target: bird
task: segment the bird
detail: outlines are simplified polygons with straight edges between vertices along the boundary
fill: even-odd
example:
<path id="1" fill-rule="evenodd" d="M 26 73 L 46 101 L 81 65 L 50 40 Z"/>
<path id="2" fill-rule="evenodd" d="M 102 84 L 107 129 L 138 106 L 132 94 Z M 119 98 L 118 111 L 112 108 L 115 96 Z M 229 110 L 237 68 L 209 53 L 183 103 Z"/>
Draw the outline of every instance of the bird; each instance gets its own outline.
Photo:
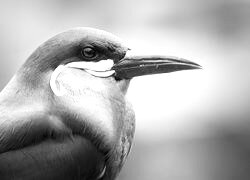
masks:
<path id="1" fill-rule="evenodd" d="M 125 96 L 131 79 L 138 76 L 172 72 L 176 71 L 202 68 L 196 63 L 180 58 L 168 56 L 150 55 L 131 55 L 131 51 L 120 38 L 108 32 L 88 27 L 78 27 L 60 33 L 41 44 L 27 59 L 3 89 L 0 94 L 0 179 L 37 179 L 53 179 L 114 180 L 118 175 L 130 151 L 135 131 L 135 114 L 131 105 Z"/>

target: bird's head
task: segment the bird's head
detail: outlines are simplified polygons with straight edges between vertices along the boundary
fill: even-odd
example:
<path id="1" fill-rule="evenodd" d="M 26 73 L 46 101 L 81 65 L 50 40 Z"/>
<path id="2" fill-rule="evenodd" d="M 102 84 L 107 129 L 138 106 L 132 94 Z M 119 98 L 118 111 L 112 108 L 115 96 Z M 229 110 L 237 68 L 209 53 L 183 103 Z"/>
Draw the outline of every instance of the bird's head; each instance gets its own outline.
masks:
<path id="1" fill-rule="evenodd" d="M 133 136 L 134 130 L 134 114 L 124 97 L 128 88 L 129 82 L 133 77 L 151 74 L 165 73 L 182 70 L 195 69 L 201 68 L 198 64 L 180 58 L 164 56 L 132 56 L 127 52 L 131 50 L 124 45 L 120 39 L 113 35 L 107 32 L 90 28 L 76 28 L 57 35 L 44 43 L 31 55 L 18 72 L 15 78 L 24 86 L 29 90 L 38 93 L 31 93 L 34 99 L 41 95 L 43 103 L 48 106 L 46 112 L 60 118 L 67 127 L 69 127 L 74 135 L 77 134 L 87 138 L 99 150 L 105 154 L 105 163 L 107 167 L 106 179 L 115 177 L 122 165 L 128 154 Z"/>
<path id="2" fill-rule="evenodd" d="M 130 49 L 117 37 L 110 33 L 100 30 L 92 28 L 74 28 L 74 29 L 63 32 L 55 36 L 44 43 L 31 55 L 20 70 L 25 80 L 33 83 L 37 85 L 43 74 L 56 71 L 53 75 L 52 81 L 59 74 L 63 67 L 79 69 L 83 70 L 93 76 L 101 78 L 107 78 L 112 77 L 116 79 L 117 81 L 125 79 L 129 80 L 134 77 L 151 74 L 166 73 L 176 71 L 202 68 L 198 64 L 181 58 L 166 56 L 149 56 L 151 55 L 143 56 L 138 56 L 129 55 Z M 33 77 L 29 75 L 33 73 Z M 52 83 L 52 89 L 54 88 Z"/>

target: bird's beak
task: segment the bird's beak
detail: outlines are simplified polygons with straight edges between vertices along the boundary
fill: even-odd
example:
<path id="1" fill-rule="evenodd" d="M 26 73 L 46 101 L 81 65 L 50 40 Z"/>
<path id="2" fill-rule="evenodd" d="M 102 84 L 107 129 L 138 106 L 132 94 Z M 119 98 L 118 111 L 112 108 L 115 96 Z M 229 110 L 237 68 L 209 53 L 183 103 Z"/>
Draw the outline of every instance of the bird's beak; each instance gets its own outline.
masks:
<path id="1" fill-rule="evenodd" d="M 186 60 L 181 58 L 164 56 L 126 56 L 118 62 L 113 65 L 112 70 L 115 70 L 115 76 L 120 79 L 130 79 L 137 76 L 140 76 L 152 74 L 166 73 L 183 70 L 197 69 L 201 69 L 200 65 L 191 61 Z"/>

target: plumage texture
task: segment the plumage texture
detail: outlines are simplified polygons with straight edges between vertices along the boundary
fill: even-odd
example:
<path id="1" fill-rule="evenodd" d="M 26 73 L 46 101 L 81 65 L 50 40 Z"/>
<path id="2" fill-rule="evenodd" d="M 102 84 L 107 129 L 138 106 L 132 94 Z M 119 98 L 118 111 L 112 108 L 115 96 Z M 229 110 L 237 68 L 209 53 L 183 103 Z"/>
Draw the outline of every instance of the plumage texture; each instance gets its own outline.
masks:
<path id="1" fill-rule="evenodd" d="M 98 78 L 91 75 L 82 70 L 73 68 L 66 68 L 57 78 L 58 87 L 66 89 L 64 96 L 56 96 L 52 91 L 49 84 L 50 78 L 54 70 L 61 64 L 71 62 L 82 61 L 80 54 L 80 49 L 86 46 L 92 46 L 96 47 L 101 55 L 97 60 L 106 59 L 112 59 L 118 61 L 125 56 L 127 48 L 121 44 L 119 40 L 111 34 L 101 31 L 85 28 L 79 28 L 59 34 L 43 44 L 31 55 L 0 94 L 0 179 L 84 179 L 93 180 L 97 178 L 106 165 L 106 171 L 103 178 L 105 180 L 111 180 L 115 178 L 123 165 L 131 146 L 134 132 L 134 114 L 130 105 L 125 98 L 126 91 L 130 80 L 115 81 L 114 77 L 104 78 Z"/>
<path id="2" fill-rule="evenodd" d="M 180 58 L 164 56 L 125 56 L 128 50 L 117 37 L 104 31 L 87 28 L 77 28 L 56 35 L 37 48 L 18 71 L 0 94 L 0 179 L 57 179 L 114 180 L 117 176 L 123 165 L 130 150 L 134 134 L 135 124 L 135 117 L 131 106 L 127 101 L 125 96 L 129 85 L 130 79 L 137 76 L 161 73 L 167 73 L 181 70 L 200 69 L 200 65 Z"/>

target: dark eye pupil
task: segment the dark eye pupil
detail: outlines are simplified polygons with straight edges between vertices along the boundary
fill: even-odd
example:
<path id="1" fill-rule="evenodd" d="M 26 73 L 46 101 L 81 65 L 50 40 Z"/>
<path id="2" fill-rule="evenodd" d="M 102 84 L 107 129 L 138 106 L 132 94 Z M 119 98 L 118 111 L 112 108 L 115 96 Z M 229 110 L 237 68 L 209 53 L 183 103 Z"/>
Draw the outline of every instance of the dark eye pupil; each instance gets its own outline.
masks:
<path id="1" fill-rule="evenodd" d="M 82 50 L 82 54 L 83 56 L 88 58 L 92 58 L 96 56 L 96 53 L 94 49 L 87 47 L 89 48 L 85 48 Z"/>

